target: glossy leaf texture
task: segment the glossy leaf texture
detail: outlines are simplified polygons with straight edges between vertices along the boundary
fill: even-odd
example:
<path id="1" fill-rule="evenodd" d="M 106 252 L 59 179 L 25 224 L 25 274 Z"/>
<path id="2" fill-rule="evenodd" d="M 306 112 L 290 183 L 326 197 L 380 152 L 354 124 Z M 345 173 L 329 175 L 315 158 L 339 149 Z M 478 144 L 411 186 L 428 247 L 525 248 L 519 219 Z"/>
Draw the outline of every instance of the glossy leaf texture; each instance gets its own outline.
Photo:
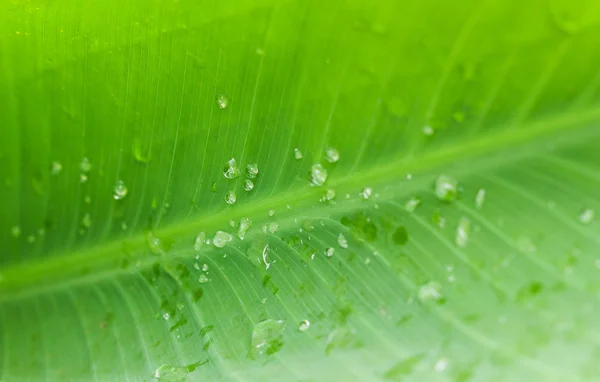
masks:
<path id="1" fill-rule="evenodd" d="M 18 0 L 0 2 L 0 381 L 108 380 L 119 381 L 372 381 L 381 380 L 450 381 L 598 380 L 600 292 L 600 79 L 600 3 L 592 1 L 310 1 Z"/>

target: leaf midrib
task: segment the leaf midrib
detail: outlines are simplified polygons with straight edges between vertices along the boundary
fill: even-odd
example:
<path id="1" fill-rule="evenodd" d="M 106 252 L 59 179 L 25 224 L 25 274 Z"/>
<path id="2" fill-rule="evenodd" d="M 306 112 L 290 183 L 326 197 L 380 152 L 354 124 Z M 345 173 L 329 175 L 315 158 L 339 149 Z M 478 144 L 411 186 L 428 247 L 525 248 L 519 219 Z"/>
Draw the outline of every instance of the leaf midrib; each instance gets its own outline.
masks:
<path id="1" fill-rule="evenodd" d="M 411 173 L 415 174 L 433 172 L 446 166 L 464 161 L 472 162 L 474 158 L 491 157 L 468 167 L 467 173 L 477 168 L 499 165 L 548 150 L 549 138 L 569 132 L 567 136 L 561 136 L 561 141 L 551 140 L 553 149 L 570 145 L 600 135 L 600 129 L 592 127 L 592 122 L 600 122 L 600 108 L 590 108 L 557 116 L 553 115 L 521 126 L 499 129 L 496 133 L 482 137 L 476 137 L 422 156 L 392 161 L 385 165 L 367 169 L 335 179 L 331 179 L 327 186 L 336 189 L 356 189 L 366 184 L 375 185 L 388 184 L 402 178 L 399 174 Z M 135 235 L 63 255 L 57 254 L 38 262 L 31 260 L 12 265 L 0 272 L 0 301 L 17 299 L 25 295 L 33 295 L 75 283 L 83 283 L 101 279 L 117 273 L 131 272 L 120 268 L 118 264 L 123 257 L 123 247 L 135 254 L 128 260 L 144 260 L 135 271 L 139 271 L 158 261 L 172 261 L 190 254 L 187 252 L 148 256 L 147 249 L 146 232 L 140 232 Z M 290 204 L 296 205 L 298 211 L 303 211 L 302 207 L 312 205 L 322 195 L 322 188 L 306 186 L 227 211 L 213 211 L 199 216 L 195 219 L 157 229 L 153 232 L 157 237 L 181 238 L 190 237 L 190 246 L 197 232 L 225 226 L 233 218 L 259 216 L 266 216 L 266 212 L 271 209 L 279 210 Z M 347 203 L 339 203 L 331 207 L 337 211 L 349 208 Z M 515 155 L 492 155 L 525 148 Z M 82 269 L 90 269 L 89 273 L 82 274 Z"/>

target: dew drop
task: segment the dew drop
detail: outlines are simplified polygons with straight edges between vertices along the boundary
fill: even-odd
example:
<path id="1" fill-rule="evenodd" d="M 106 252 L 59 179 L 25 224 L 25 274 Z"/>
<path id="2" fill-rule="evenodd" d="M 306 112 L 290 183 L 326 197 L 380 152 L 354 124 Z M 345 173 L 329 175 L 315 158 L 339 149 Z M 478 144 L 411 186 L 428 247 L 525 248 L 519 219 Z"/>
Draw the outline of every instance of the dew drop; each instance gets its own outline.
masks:
<path id="1" fill-rule="evenodd" d="M 88 180 L 88 176 L 85 174 L 80 174 L 80 183 L 86 183 Z"/>
<path id="2" fill-rule="evenodd" d="M 223 175 L 228 179 L 232 179 L 236 178 L 240 176 L 240 170 L 238 166 L 237 165 L 235 158 L 231 158 L 230 160 L 225 163 L 223 170 Z"/>
<path id="3" fill-rule="evenodd" d="M 114 192 L 113 197 L 116 200 L 120 200 L 124 199 L 127 195 L 128 193 L 128 189 L 124 182 L 120 180 L 115 184 L 114 188 Z"/>
<path id="4" fill-rule="evenodd" d="M 225 196 L 225 200 L 227 204 L 231 205 L 235 203 L 237 199 L 235 192 L 230 190 L 230 191 L 227 192 Z"/>
<path id="5" fill-rule="evenodd" d="M 268 226 L 268 231 L 273 234 L 279 230 L 279 226 L 278 223 L 274 222 L 270 222 Z"/>
<path id="6" fill-rule="evenodd" d="M 445 175 L 440 175 L 437 179 L 435 183 L 435 194 L 438 199 L 447 202 L 455 200 L 458 194 L 458 182 L 453 178 L 449 176 Z"/>
<path id="7" fill-rule="evenodd" d="M 428 136 L 432 136 L 435 132 L 435 131 L 432 126 L 427 125 L 423 127 L 422 131 L 424 135 Z"/>
<path id="8" fill-rule="evenodd" d="M 272 354 L 279 350 L 282 344 L 283 333 L 285 328 L 285 321 L 281 320 L 267 319 L 255 325 L 252 332 L 250 354 L 255 357 Z"/>
<path id="9" fill-rule="evenodd" d="M 362 198 L 366 200 L 370 198 L 371 197 L 373 193 L 373 189 L 370 187 L 365 187 L 359 194 Z"/>
<path id="10" fill-rule="evenodd" d="M 270 209 L 268 212 L 268 216 L 271 217 L 273 217 L 275 215 L 275 211 L 274 209 Z"/>
<path id="11" fill-rule="evenodd" d="M 220 248 L 224 247 L 225 245 L 229 243 L 233 240 L 233 236 L 230 234 L 226 232 L 222 231 L 217 231 L 214 236 L 213 241 L 214 246 Z"/>
<path id="12" fill-rule="evenodd" d="M 84 201 L 86 204 L 90 204 L 91 202 L 91 198 L 89 195 L 84 197 Z"/>
<path id="13" fill-rule="evenodd" d="M 304 320 L 302 321 L 301 321 L 298 327 L 298 330 L 302 332 L 304 332 L 309 329 L 311 324 L 309 320 Z"/>
<path id="14" fill-rule="evenodd" d="M 81 172 L 86 173 L 88 173 L 91 169 L 91 163 L 87 157 L 83 157 L 80 163 L 80 168 Z"/>
<path id="15" fill-rule="evenodd" d="M 188 373 L 187 369 L 182 367 L 176 367 L 168 364 L 164 364 L 155 370 L 154 376 L 156 380 L 167 382 L 179 382 L 184 381 Z"/>
<path id="16" fill-rule="evenodd" d="M 248 164 L 246 167 L 246 176 L 251 179 L 255 179 L 257 176 L 259 172 L 258 165 L 256 164 Z"/>
<path id="17" fill-rule="evenodd" d="M 262 259 L 265 265 L 265 269 L 268 270 L 271 264 L 268 260 L 268 252 L 269 248 L 268 244 L 266 245 L 265 245 L 262 251 Z"/>
<path id="18" fill-rule="evenodd" d="M 594 220 L 595 216 L 595 212 L 593 209 L 587 208 L 583 210 L 579 216 L 579 221 L 584 224 L 589 224 Z"/>
<path id="19" fill-rule="evenodd" d="M 221 109 L 225 109 L 228 105 L 228 97 L 223 94 L 221 94 L 217 96 L 217 103 L 219 108 Z"/>
<path id="20" fill-rule="evenodd" d="M 201 274 L 198 279 L 199 283 L 207 283 L 209 281 L 208 277 L 204 274 Z"/>
<path id="21" fill-rule="evenodd" d="M 86 213 L 83 217 L 81 223 L 84 228 L 90 228 L 90 227 L 92 224 L 92 222 L 90 214 Z"/>
<path id="22" fill-rule="evenodd" d="M 478 191 L 475 198 L 475 205 L 477 210 L 481 210 L 483 205 L 485 201 L 486 193 L 485 189 L 482 188 L 478 190 Z"/>
<path id="23" fill-rule="evenodd" d="M 407 201 L 405 205 L 405 210 L 408 212 L 414 212 L 416 208 L 420 205 L 421 201 L 420 198 L 416 197 L 414 197 Z"/>
<path id="24" fill-rule="evenodd" d="M 325 255 L 328 257 L 332 257 L 334 255 L 335 249 L 331 247 L 329 247 L 325 249 Z"/>
<path id="25" fill-rule="evenodd" d="M 196 252 L 200 252 L 202 247 L 204 244 L 206 239 L 206 235 L 204 232 L 200 232 L 196 237 L 194 243 L 194 249 Z"/>
<path id="26" fill-rule="evenodd" d="M 322 201 L 331 201 L 336 197 L 336 193 L 335 190 L 331 189 L 327 189 L 324 196 L 323 195 Z"/>
<path id="27" fill-rule="evenodd" d="M 330 147 L 326 149 L 326 160 L 330 163 L 337 163 L 339 160 L 340 156 L 338 150 Z"/>
<path id="28" fill-rule="evenodd" d="M 348 244 L 347 240 L 343 234 L 341 233 L 338 235 L 337 242 L 340 247 L 345 249 L 348 248 Z"/>
<path id="29" fill-rule="evenodd" d="M 442 372 L 446 369 L 448 365 L 448 361 L 447 358 L 441 358 L 435 363 L 434 367 L 434 371 L 438 372 Z"/>
<path id="30" fill-rule="evenodd" d="M 16 238 L 20 237 L 21 233 L 21 229 L 20 226 L 16 225 L 11 228 L 11 236 L 15 238 Z"/>
<path id="31" fill-rule="evenodd" d="M 455 241 L 457 246 L 461 248 L 465 248 L 468 242 L 471 229 L 471 223 L 469 219 L 465 217 L 461 217 L 458 224 L 456 231 L 456 236 Z"/>
<path id="32" fill-rule="evenodd" d="M 244 217 L 240 219 L 237 235 L 241 240 L 244 240 L 246 234 L 248 230 L 251 226 L 253 222 L 248 218 Z"/>
<path id="33" fill-rule="evenodd" d="M 36 237 L 33 235 L 29 235 L 27 238 L 27 240 L 28 242 L 33 244 L 36 241 Z"/>
<path id="34" fill-rule="evenodd" d="M 57 175 L 61 172 L 63 168 L 62 164 L 58 161 L 54 161 L 51 163 L 51 167 L 50 171 L 51 175 Z"/>
<path id="35" fill-rule="evenodd" d="M 201 269 L 203 270 L 201 271 L 207 272 L 209 268 L 208 264 L 204 263 L 206 264 L 203 264 Z"/>
<path id="36" fill-rule="evenodd" d="M 425 284 L 424 284 L 419 288 L 418 293 L 418 297 L 422 302 L 433 301 L 437 301 L 441 299 L 441 290 L 442 288 L 440 283 L 433 281 L 431 281 Z"/>
<path id="37" fill-rule="evenodd" d="M 318 186 L 322 186 L 326 181 L 328 176 L 327 170 L 320 164 L 313 164 L 311 168 L 311 181 L 314 185 Z"/>
<path id="38" fill-rule="evenodd" d="M 297 148 L 295 148 L 294 151 L 294 157 L 297 161 L 298 160 L 303 158 L 302 152 Z"/>

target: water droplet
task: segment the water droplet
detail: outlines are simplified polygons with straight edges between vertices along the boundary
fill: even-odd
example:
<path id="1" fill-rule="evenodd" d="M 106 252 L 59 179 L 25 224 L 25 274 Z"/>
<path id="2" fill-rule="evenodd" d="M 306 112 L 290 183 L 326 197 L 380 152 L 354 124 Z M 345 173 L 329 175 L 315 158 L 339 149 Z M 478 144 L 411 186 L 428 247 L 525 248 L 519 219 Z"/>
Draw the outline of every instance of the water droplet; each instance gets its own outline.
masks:
<path id="1" fill-rule="evenodd" d="M 83 157 L 80 163 L 80 168 L 81 172 L 86 173 L 88 173 L 91 169 L 91 163 L 87 157 Z"/>
<path id="2" fill-rule="evenodd" d="M 216 192 L 218 191 L 218 187 L 216 182 L 213 182 L 211 186 L 211 190 L 212 192 Z"/>
<path id="3" fill-rule="evenodd" d="M 324 196 L 322 197 L 320 201 L 323 202 L 329 202 L 333 200 L 336 196 L 336 194 L 335 190 L 331 189 L 327 189 L 325 192 Z"/>
<path id="4" fill-rule="evenodd" d="M 425 126 L 424 126 L 422 130 L 424 135 L 428 136 L 432 136 L 435 132 L 435 131 L 432 126 L 427 125 Z"/>
<path id="5" fill-rule="evenodd" d="M 237 235 L 243 241 L 248 230 L 251 226 L 252 222 L 249 218 L 243 217 L 240 220 Z"/>
<path id="6" fill-rule="evenodd" d="M 227 161 L 223 169 L 223 175 L 228 179 L 232 179 L 236 178 L 240 176 L 240 170 L 237 165 L 235 158 L 232 158 L 228 161 Z"/>
<path id="7" fill-rule="evenodd" d="M 464 249 L 467 245 L 471 229 L 471 223 L 469 219 L 465 217 L 461 217 L 458 224 L 456 231 L 456 236 L 455 241 L 457 246 Z"/>
<path id="8" fill-rule="evenodd" d="M 91 228 L 89 227 L 93 224 L 92 223 L 91 217 L 89 213 L 87 213 L 83 216 L 82 221 L 82 223 L 81 223 L 84 228 Z"/>
<path id="9" fill-rule="evenodd" d="M 437 301 L 441 299 L 441 291 L 442 287 L 440 283 L 433 281 L 431 281 L 425 284 L 424 284 L 419 288 L 418 293 L 418 297 L 422 302 L 433 301 Z"/>
<path id="10" fill-rule="evenodd" d="M 483 205 L 485 201 L 486 192 L 485 189 L 481 188 L 483 189 L 479 189 L 476 195 L 475 200 L 475 205 L 477 210 L 481 210 Z"/>
<path id="11" fill-rule="evenodd" d="M 245 191 L 249 191 L 253 190 L 254 186 L 254 185 L 253 181 L 249 179 L 245 179 L 243 185 L 243 187 Z"/>
<path id="12" fill-rule="evenodd" d="M 132 143 L 132 151 L 135 161 L 141 164 L 148 164 L 150 161 L 151 151 L 149 143 L 144 143 L 140 137 L 135 137 Z"/>
<path id="13" fill-rule="evenodd" d="M 86 183 L 88 180 L 88 176 L 85 174 L 80 174 L 80 183 Z"/>
<path id="14" fill-rule="evenodd" d="M 262 257 L 263 263 L 264 263 L 266 268 L 264 269 L 268 270 L 271 264 L 267 259 L 268 259 L 268 253 L 269 247 L 268 245 L 269 244 L 265 245 L 262 251 Z"/>
<path id="15" fill-rule="evenodd" d="M 255 357 L 258 356 L 270 355 L 278 351 L 282 345 L 283 332 L 285 328 L 285 321 L 279 320 L 268 319 L 254 325 L 252 333 L 250 354 Z"/>
<path id="16" fill-rule="evenodd" d="M 434 366 L 434 370 L 437 372 L 442 372 L 446 369 L 448 365 L 448 361 L 447 358 L 440 358 L 435 364 Z"/>
<path id="17" fill-rule="evenodd" d="M 298 160 L 303 158 L 302 152 L 297 148 L 295 148 L 294 151 L 294 158 Z"/>
<path id="18" fill-rule="evenodd" d="M 156 254 L 160 254 L 163 255 L 166 251 L 168 249 L 169 245 L 168 243 L 165 243 L 151 231 L 148 231 L 146 237 L 148 246 L 149 246 L 151 252 Z"/>
<path id="19" fill-rule="evenodd" d="M 246 167 L 246 176 L 251 179 L 255 179 L 257 176 L 259 172 L 258 165 L 256 164 L 248 164 Z"/>
<path id="20" fill-rule="evenodd" d="M 201 274 L 198 279 L 199 283 L 207 283 L 209 281 L 208 277 L 204 274 Z"/>
<path id="21" fill-rule="evenodd" d="M 121 228 L 124 232 L 127 228 L 128 227 L 126 222 L 122 222 L 121 224 Z"/>
<path id="22" fill-rule="evenodd" d="M 90 204 L 91 202 L 92 201 L 90 196 L 89 195 L 84 197 L 84 201 L 86 204 Z"/>
<path id="23" fill-rule="evenodd" d="M 21 237 L 20 236 L 21 234 L 21 230 L 20 226 L 16 225 L 11 228 L 11 235 L 15 238 Z"/>
<path id="24" fill-rule="evenodd" d="M 340 156 L 338 150 L 330 147 L 326 149 L 326 160 L 330 163 L 337 163 L 339 160 Z"/>
<path id="25" fill-rule="evenodd" d="M 201 269 L 203 270 L 201 271 L 207 272 L 209 268 L 208 264 L 204 263 L 206 264 L 203 264 Z"/>
<path id="26" fill-rule="evenodd" d="M 273 217 L 275 214 L 275 210 L 271 209 L 268 211 L 268 216 Z"/>
<path id="27" fill-rule="evenodd" d="M 176 367 L 168 364 L 164 364 L 155 370 L 154 377 L 158 380 L 166 382 L 179 382 L 184 381 L 188 373 L 187 368 L 181 367 Z"/>
<path id="28" fill-rule="evenodd" d="M 408 242 L 408 238 L 409 238 L 407 229 L 402 226 L 397 228 L 396 229 L 392 235 L 392 240 L 395 244 L 400 245 L 404 245 Z"/>
<path id="29" fill-rule="evenodd" d="M 203 246 L 206 239 L 206 234 L 203 232 L 199 232 L 195 239 L 194 245 L 194 249 L 196 252 L 200 252 L 202 247 Z"/>
<path id="30" fill-rule="evenodd" d="M 128 189 L 122 180 L 119 180 L 114 187 L 114 191 L 113 198 L 116 200 L 120 200 L 124 199 L 127 195 L 128 193 Z"/>
<path id="31" fill-rule="evenodd" d="M 328 257 L 332 257 L 334 255 L 335 249 L 331 247 L 329 247 L 325 249 L 325 255 Z"/>
<path id="32" fill-rule="evenodd" d="M 337 241 L 337 242 L 340 247 L 345 249 L 348 248 L 348 244 L 347 240 L 341 232 L 338 236 Z"/>
<path id="33" fill-rule="evenodd" d="M 268 226 L 268 231 L 273 234 L 279 230 L 279 226 L 278 223 L 274 222 L 270 222 Z"/>
<path id="34" fill-rule="evenodd" d="M 219 108 L 221 109 L 225 109 L 228 105 L 228 97 L 223 94 L 221 94 L 217 96 L 217 103 Z"/>
<path id="35" fill-rule="evenodd" d="M 322 186 L 326 181 L 328 176 L 327 169 L 323 168 L 321 164 L 313 164 L 311 168 L 311 181 L 314 185 L 318 186 Z"/>
<path id="36" fill-rule="evenodd" d="M 62 171 L 63 167 L 61 163 L 57 161 L 53 161 L 51 164 L 51 168 L 50 171 L 51 175 L 57 175 Z"/>
<path id="37" fill-rule="evenodd" d="M 165 320 L 169 320 L 170 318 L 170 314 L 168 313 L 164 313 L 163 315 L 163 319 Z"/>
<path id="38" fill-rule="evenodd" d="M 34 235 L 30 235 L 27 237 L 27 241 L 30 243 L 34 243 L 36 241 L 36 237 Z"/>
<path id="39" fill-rule="evenodd" d="M 230 190 L 230 191 L 227 192 L 225 196 L 225 200 L 227 204 L 231 205 L 235 203 L 237 199 L 235 192 Z"/>
<path id="40" fill-rule="evenodd" d="M 458 194 L 458 182 L 453 178 L 449 176 L 445 175 L 440 175 L 437 179 L 435 183 L 435 194 L 438 199 L 442 201 L 451 201 L 455 200 Z"/>
<path id="41" fill-rule="evenodd" d="M 589 224 L 594 220 L 595 216 L 595 212 L 593 209 L 587 208 L 583 210 L 579 217 L 580 222 L 584 224 Z"/>
<path id="42" fill-rule="evenodd" d="M 304 320 L 302 321 L 301 321 L 298 327 L 298 330 L 302 332 L 303 332 L 309 329 L 311 324 L 309 320 Z"/>
<path id="43" fill-rule="evenodd" d="M 417 207 L 421 202 L 420 198 L 416 197 L 414 197 L 407 201 L 405 205 L 405 210 L 408 212 L 414 212 Z"/>
<path id="44" fill-rule="evenodd" d="M 234 237 L 230 234 L 226 232 L 222 231 L 217 231 L 214 236 L 213 241 L 213 245 L 214 243 L 215 247 L 221 248 L 232 241 Z"/>
<path id="45" fill-rule="evenodd" d="M 373 189 L 370 187 L 365 187 L 359 194 L 362 198 L 366 200 L 370 198 L 371 197 L 373 193 Z"/>

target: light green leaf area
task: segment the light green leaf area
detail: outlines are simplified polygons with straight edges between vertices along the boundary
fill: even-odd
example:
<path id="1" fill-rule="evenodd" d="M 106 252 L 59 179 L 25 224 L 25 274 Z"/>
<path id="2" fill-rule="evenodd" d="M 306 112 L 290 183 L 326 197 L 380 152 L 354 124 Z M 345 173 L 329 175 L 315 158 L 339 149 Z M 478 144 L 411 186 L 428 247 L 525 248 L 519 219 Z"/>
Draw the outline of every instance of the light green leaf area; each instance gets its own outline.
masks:
<path id="1" fill-rule="evenodd" d="M 391 1 L 213 1 L 18 0 L 0 2 L 0 381 L 401 381 L 590 381 L 600 379 L 600 217 L 600 115 L 600 3 L 596 1 Z M 248 164 L 257 164 L 258 173 L 245 171 Z"/>

